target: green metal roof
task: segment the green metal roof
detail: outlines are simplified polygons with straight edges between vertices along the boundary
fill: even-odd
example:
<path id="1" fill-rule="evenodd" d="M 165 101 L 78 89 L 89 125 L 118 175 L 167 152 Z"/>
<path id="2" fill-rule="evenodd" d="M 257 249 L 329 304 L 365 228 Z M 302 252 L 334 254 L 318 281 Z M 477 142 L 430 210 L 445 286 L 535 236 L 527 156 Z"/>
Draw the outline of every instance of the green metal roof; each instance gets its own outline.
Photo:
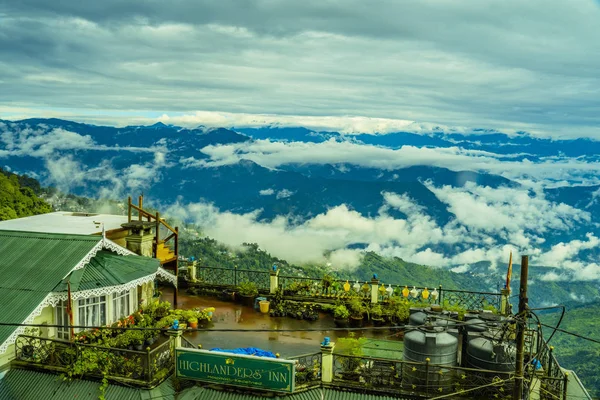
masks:
<path id="1" fill-rule="evenodd" d="M 60 279 L 67 275 L 103 238 L 96 236 L 54 234 L 10 231 L 0 231 L 0 284 L 0 288 L 15 289 L 48 293 L 52 291 Z"/>
<path id="2" fill-rule="evenodd" d="M 139 278 L 147 276 L 156 272 L 160 266 L 160 261 L 149 257 L 131 256 L 122 256 L 106 251 L 102 250 L 97 252 L 84 269 L 73 271 L 69 277 L 72 291 L 80 291 L 103 287 L 121 285 Z M 52 291 L 67 291 L 67 279 L 65 279 Z"/>
<path id="3" fill-rule="evenodd" d="M 8 231 L 0 231 L 0 302 L 2 309 L 0 316 L 0 322 L 23 322 L 54 288 L 58 282 L 72 270 L 102 239 L 101 237 L 75 235 L 53 234 Z M 0 344 L 4 343 L 13 331 L 15 327 L 0 327 Z"/>
<path id="4" fill-rule="evenodd" d="M 288 395 L 283 395 L 277 398 L 283 400 L 398 400 L 400 397 L 393 397 L 369 393 L 369 394 L 346 391 L 336 390 L 328 388 L 318 387 L 316 388 Z M 177 394 L 177 400 L 264 400 L 265 396 L 240 392 L 232 392 L 222 391 L 196 386 L 183 391 Z"/>
<path id="5" fill-rule="evenodd" d="M 10 369 L 0 381 L 0 399 L 13 400 L 62 400 L 67 399 L 90 400 L 97 400 L 100 393 L 98 389 L 100 385 L 99 382 L 77 379 L 70 382 L 63 381 L 58 375 L 23 369 Z M 151 390 L 138 389 L 116 385 L 109 385 L 105 393 L 105 399 L 110 400 L 150 400 L 154 399 L 171 400 L 175 398 L 175 391 L 169 379 L 157 387 Z"/>

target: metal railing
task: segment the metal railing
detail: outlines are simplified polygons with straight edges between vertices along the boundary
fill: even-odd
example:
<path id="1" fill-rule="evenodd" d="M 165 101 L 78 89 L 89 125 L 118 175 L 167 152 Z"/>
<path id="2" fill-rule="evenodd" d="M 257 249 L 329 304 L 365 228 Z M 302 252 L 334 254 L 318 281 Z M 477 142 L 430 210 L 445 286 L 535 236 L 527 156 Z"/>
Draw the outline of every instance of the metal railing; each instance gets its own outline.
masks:
<path id="1" fill-rule="evenodd" d="M 418 297 L 408 296 L 403 296 L 402 292 L 405 287 L 412 289 L 412 285 L 387 284 L 385 288 L 382 286 L 379 291 L 379 301 L 384 302 L 391 298 L 405 297 L 409 302 L 423 304 L 437 304 L 448 307 L 459 307 L 469 310 L 479 310 L 494 307 L 497 311 L 501 309 L 502 293 L 482 292 L 442 288 L 442 286 L 427 288 L 430 294 L 435 290 L 438 294 L 437 299 L 431 296 L 423 299 L 422 293 L 425 287 L 415 287 L 419 292 Z M 283 290 L 284 295 L 302 298 L 337 299 L 343 299 L 355 296 L 370 298 L 371 294 L 371 281 L 356 281 L 341 279 L 335 279 L 325 286 L 322 279 L 318 278 L 278 275 L 278 288 Z M 266 271 L 230 268 L 198 267 L 196 275 L 200 285 L 212 286 L 225 288 L 234 287 L 243 282 L 254 282 L 259 290 L 266 291 L 270 290 L 270 271 Z M 390 287 L 394 290 L 391 295 L 385 290 Z"/>
<path id="2" fill-rule="evenodd" d="M 359 356 L 334 354 L 333 384 L 348 387 L 365 387 L 372 391 L 390 393 L 403 393 L 408 395 L 427 396 L 468 393 L 468 397 L 475 398 L 502 398 L 511 393 L 513 385 L 513 373 L 467 368 L 458 366 L 444 365 Z"/>
<path id="3" fill-rule="evenodd" d="M 101 377 L 105 376 L 110 380 L 126 382 L 142 387 L 147 387 L 155 385 L 161 382 L 171 374 L 174 368 L 174 356 L 170 339 L 154 348 L 143 351 L 106 347 L 27 335 L 18 335 L 15 344 L 15 361 L 45 369 L 67 373 L 75 368 L 82 371 L 84 375 L 92 377 Z"/>
<path id="4" fill-rule="evenodd" d="M 307 387 L 321 384 L 322 352 L 317 352 L 315 353 L 306 354 L 287 358 L 291 360 L 296 360 L 296 377 L 295 375 L 296 388 L 303 386 Z"/>
<path id="5" fill-rule="evenodd" d="M 206 285 L 224 287 L 228 286 L 233 287 L 245 282 L 254 282 L 259 290 L 269 290 L 270 284 L 270 273 L 266 271 L 250 270 L 234 268 L 224 268 L 202 267 L 197 267 L 196 277 L 201 285 Z"/>

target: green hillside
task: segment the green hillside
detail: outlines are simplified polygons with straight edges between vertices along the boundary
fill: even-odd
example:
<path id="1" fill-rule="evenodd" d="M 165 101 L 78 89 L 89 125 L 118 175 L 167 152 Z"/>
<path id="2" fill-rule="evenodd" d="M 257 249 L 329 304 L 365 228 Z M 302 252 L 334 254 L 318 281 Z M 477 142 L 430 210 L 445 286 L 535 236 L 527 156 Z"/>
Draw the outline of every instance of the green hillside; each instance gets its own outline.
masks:
<path id="1" fill-rule="evenodd" d="M 35 193 L 40 193 L 40 185 L 35 179 L 11 173 L 0 168 L 0 220 L 5 220 L 29 216 L 43 213 L 52 212 L 52 207 Z"/>
<path id="2" fill-rule="evenodd" d="M 565 367 L 574 370 L 592 396 L 600 397 L 600 355 L 600 345 L 565 333 L 557 332 L 549 344 L 555 347 L 554 351 L 560 364 Z M 600 306 L 600 302 L 567 305 L 567 311 L 560 326 L 561 329 L 600 341 Z M 551 313 L 540 314 L 542 322 L 549 325 L 555 326 L 560 317 L 560 311 Z M 545 328 L 545 337 L 549 337 L 552 332 L 551 328 Z"/>

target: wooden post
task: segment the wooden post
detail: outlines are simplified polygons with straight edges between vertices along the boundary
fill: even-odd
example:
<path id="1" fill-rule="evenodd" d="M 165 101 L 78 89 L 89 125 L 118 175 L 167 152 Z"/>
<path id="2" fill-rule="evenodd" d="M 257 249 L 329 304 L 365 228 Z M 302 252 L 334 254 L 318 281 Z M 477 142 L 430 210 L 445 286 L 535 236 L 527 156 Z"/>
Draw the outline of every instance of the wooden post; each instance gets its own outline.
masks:
<path id="1" fill-rule="evenodd" d="M 179 255 L 178 250 L 178 236 L 179 234 L 178 227 L 175 227 L 175 236 L 174 238 L 175 242 L 174 246 L 175 260 L 175 272 L 176 282 L 178 282 L 178 260 L 179 262 L 178 255 Z M 175 288 L 174 293 L 174 308 L 177 308 L 178 298 L 178 284 Z"/>
<path id="2" fill-rule="evenodd" d="M 524 365 L 524 352 L 526 321 L 528 305 L 527 290 L 528 268 L 528 255 L 523 255 L 521 263 L 520 285 L 519 292 L 519 311 L 517 315 L 516 351 L 516 359 L 515 382 L 513 393 L 513 400 L 522 400 L 523 396 L 524 378 L 523 373 Z"/>
<path id="3" fill-rule="evenodd" d="M 142 221 L 142 214 L 141 210 L 143 209 L 143 197 L 141 194 L 138 198 L 138 206 L 140 210 L 139 212 L 138 210 L 138 220 L 141 221 Z"/>
<path id="4" fill-rule="evenodd" d="M 132 214 L 132 210 L 131 205 L 132 205 L 131 200 L 131 196 L 129 196 L 128 199 L 128 223 L 132 222 L 131 221 Z"/>
<path id="5" fill-rule="evenodd" d="M 155 238 L 157 246 L 158 246 L 159 240 L 160 222 L 160 214 L 157 210 L 156 215 L 156 227 Z"/>

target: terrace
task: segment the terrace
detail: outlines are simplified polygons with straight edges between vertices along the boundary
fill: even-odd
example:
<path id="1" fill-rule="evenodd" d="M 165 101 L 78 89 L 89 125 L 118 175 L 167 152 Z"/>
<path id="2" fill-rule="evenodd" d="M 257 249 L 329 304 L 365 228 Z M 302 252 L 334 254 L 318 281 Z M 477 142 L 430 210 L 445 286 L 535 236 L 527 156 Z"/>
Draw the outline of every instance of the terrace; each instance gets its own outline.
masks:
<path id="1" fill-rule="evenodd" d="M 278 270 L 254 271 L 196 268 L 191 264 L 188 268 L 190 276 L 187 294 L 180 292 L 177 305 L 184 310 L 195 310 L 193 315 L 183 311 L 171 311 L 168 316 L 154 315 L 145 323 L 163 331 L 158 339 L 140 350 L 120 347 L 114 336 L 101 343 L 70 342 L 25 335 L 18 337 L 15 365 L 98 378 L 140 387 L 153 387 L 174 373 L 176 349 L 199 349 L 253 347 L 276 353 L 280 359 L 296 360 L 294 393 L 318 387 L 376 393 L 413 398 L 427 398 L 452 394 L 475 398 L 505 398 L 511 395 L 515 371 L 484 368 L 466 362 L 467 336 L 480 334 L 471 331 L 467 320 L 483 319 L 494 344 L 512 343 L 515 319 L 508 318 L 508 293 L 482 293 L 457 290 L 414 288 L 404 285 L 381 285 L 375 278 L 368 282 L 349 282 L 342 280 L 279 276 Z M 558 364 L 550 349 L 534 330 L 528 330 L 526 352 L 526 386 L 543 398 L 566 398 L 568 379 Z M 457 338 L 456 355 L 446 359 L 432 349 L 429 357 L 409 358 L 405 353 L 406 337 L 413 332 L 429 337 Z M 360 331 L 341 324 L 335 310 L 342 305 L 360 304 Z M 254 307 L 258 297 L 269 299 L 270 312 L 261 312 Z M 417 313 L 427 306 L 425 317 L 436 328 L 422 326 Z M 172 298 L 172 288 L 164 287 L 161 294 L 164 299 Z M 177 317 L 180 329 L 167 329 Z M 200 319 L 198 328 L 190 329 L 194 318 Z M 87 366 L 81 370 L 73 371 L 73 364 Z M 144 315 L 153 315 L 151 311 L 144 310 Z"/>

